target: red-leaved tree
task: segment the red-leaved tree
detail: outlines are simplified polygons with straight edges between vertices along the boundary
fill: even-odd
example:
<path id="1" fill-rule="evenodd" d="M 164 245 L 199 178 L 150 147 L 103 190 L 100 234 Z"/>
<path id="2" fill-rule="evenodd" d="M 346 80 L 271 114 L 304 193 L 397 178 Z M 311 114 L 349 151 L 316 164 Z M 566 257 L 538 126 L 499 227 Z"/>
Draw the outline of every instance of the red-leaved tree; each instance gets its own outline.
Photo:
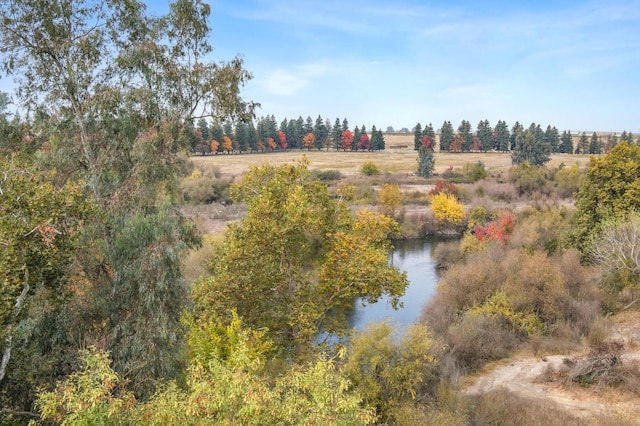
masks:
<path id="1" fill-rule="evenodd" d="M 357 144 L 358 149 L 363 150 L 370 150 L 371 145 L 370 143 L 370 139 L 367 133 L 364 133 L 360 135 L 360 139 Z"/>
<path id="2" fill-rule="evenodd" d="M 341 137 L 341 147 L 344 151 L 351 150 L 352 145 L 354 137 L 353 133 L 349 130 L 346 130 L 342 132 Z"/>
<path id="3" fill-rule="evenodd" d="M 285 151 L 287 149 L 288 145 L 286 135 L 283 131 L 278 131 L 277 134 L 279 139 L 280 145 L 281 150 Z"/>

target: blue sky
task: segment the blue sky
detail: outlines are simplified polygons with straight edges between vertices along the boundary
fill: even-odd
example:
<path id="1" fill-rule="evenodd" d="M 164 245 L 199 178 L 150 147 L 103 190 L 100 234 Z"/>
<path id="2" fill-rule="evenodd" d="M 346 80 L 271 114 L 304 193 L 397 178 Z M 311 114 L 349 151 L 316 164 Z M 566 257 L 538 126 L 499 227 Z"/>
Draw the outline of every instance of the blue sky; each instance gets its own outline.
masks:
<path id="1" fill-rule="evenodd" d="M 243 90 L 243 97 L 263 104 L 257 115 L 274 115 L 278 121 L 299 117 L 347 118 L 351 126 L 411 128 L 418 122 L 439 128 L 444 120 L 450 120 L 456 128 L 464 118 L 475 128 L 479 120 L 488 119 L 493 127 L 498 120 L 505 120 L 510 127 L 518 120 L 527 127 L 531 122 L 555 125 L 561 131 L 630 131 L 640 134 L 640 0 L 574 1 L 570 0 L 540 1 L 298 0 L 211 0 L 213 60 L 228 60 L 239 54 L 244 57 L 246 68 L 255 76 Z M 168 1 L 148 0 L 151 12 L 166 13 Z M 0 80 L 0 90 L 8 90 L 8 82 Z"/>
<path id="2" fill-rule="evenodd" d="M 479 120 L 488 119 L 493 126 L 500 119 L 512 126 L 515 122 L 556 125 L 560 130 L 587 131 L 640 131 L 640 2 L 620 0 L 592 1 L 485 1 L 351 0 L 213 0 L 212 5 L 213 44 L 216 58 L 225 59 L 242 53 L 247 69 L 255 75 L 244 91 L 244 97 L 262 103 L 259 115 L 275 114 L 277 120 L 301 117 L 348 118 L 351 125 L 407 127 L 430 122 L 438 129 L 445 119 L 456 126 L 465 118 L 475 128 Z"/>

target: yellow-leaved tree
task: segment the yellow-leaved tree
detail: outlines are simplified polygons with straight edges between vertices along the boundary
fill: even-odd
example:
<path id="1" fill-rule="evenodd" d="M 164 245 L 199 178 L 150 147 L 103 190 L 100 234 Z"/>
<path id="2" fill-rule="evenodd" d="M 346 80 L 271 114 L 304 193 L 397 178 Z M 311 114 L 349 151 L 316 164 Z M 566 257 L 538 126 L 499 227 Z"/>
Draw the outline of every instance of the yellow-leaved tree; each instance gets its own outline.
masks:
<path id="1" fill-rule="evenodd" d="M 437 220 L 456 225 L 462 223 L 465 217 L 465 212 L 462 204 L 456 199 L 455 195 L 448 193 L 442 192 L 431 196 L 431 208 L 433 213 Z"/>

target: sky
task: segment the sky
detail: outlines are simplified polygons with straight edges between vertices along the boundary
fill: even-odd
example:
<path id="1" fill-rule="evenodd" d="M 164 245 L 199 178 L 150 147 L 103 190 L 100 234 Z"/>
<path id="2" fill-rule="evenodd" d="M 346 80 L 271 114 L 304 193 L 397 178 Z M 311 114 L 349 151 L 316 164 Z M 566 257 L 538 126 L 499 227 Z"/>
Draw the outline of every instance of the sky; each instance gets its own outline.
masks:
<path id="1" fill-rule="evenodd" d="M 438 130 L 446 119 L 456 128 L 462 120 L 468 120 L 475 130 L 479 121 L 487 119 L 493 127 L 501 119 L 511 127 L 517 121 L 526 126 L 532 123 L 556 126 L 559 130 L 640 133 L 640 0 L 577 1 L 573 0 L 481 1 L 433 0 L 211 0 L 212 60 L 223 61 L 241 55 L 253 78 L 242 91 L 243 98 L 261 103 L 257 116 L 274 115 L 277 120 L 313 117 L 348 119 L 350 126 L 409 128 L 430 123 Z M 146 0 L 150 11 L 159 14 L 167 12 L 168 0 Z M 0 81 L 0 90 L 6 90 L 6 82 Z"/>
<path id="2" fill-rule="evenodd" d="M 413 128 L 416 123 L 432 123 L 436 129 L 447 119 L 455 126 L 467 119 L 475 129 L 480 120 L 488 119 L 492 127 L 499 120 L 505 120 L 510 127 L 517 121 L 527 126 L 532 123 L 556 126 L 561 131 L 630 131 L 640 134 L 640 0 L 574 1 L 509 1 L 329 0 L 213 0 L 211 25 L 215 59 L 228 59 L 240 53 L 253 77 L 243 92 L 245 98 L 262 103 L 258 115 L 274 115 L 278 121 L 299 117 L 347 118 L 351 126 Z"/>

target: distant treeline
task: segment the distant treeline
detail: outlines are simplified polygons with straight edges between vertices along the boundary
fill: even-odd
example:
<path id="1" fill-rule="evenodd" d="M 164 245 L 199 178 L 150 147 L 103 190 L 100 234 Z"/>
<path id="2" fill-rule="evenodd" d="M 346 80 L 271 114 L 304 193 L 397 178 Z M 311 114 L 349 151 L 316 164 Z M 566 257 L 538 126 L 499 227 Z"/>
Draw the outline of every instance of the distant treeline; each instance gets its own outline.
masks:
<path id="1" fill-rule="evenodd" d="M 190 150 L 196 155 L 231 153 L 284 151 L 290 149 L 364 151 L 384 150 L 386 145 L 383 132 L 374 126 L 368 131 L 364 125 L 351 129 L 347 118 L 331 120 L 320 115 L 314 120 L 310 117 L 284 120 L 278 124 L 274 115 L 268 115 L 246 122 L 228 123 L 212 123 L 204 119 L 189 124 Z M 548 125 L 544 131 L 540 124 L 532 123 L 527 129 L 517 121 L 510 129 L 505 121 L 499 120 L 493 128 L 487 119 L 480 121 L 474 131 L 469 121 L 463 120 L 456 130 L 450 121 L 444 121 L 440 129 L 435 130 L 431 123 L 423 127 L 419 122 L 413 129 L 414 138 L 413 149 L 418 150 L 420 146 L 444 152 L 462 152 L 495 151 L 508 152 L 517 150 L 518 139 L 529 135 L 533 144 L 550 153 L 600 154 L 610 150 L 621 141 L 634 142 L 634 135 L 630 132 L 599 134 L 595 132 L 588 136 L 585 131 L 577 135 L 566 129 L 561 135 L 555 126 Z M 394 130 L 388 126 L 387 133 Z"/>

